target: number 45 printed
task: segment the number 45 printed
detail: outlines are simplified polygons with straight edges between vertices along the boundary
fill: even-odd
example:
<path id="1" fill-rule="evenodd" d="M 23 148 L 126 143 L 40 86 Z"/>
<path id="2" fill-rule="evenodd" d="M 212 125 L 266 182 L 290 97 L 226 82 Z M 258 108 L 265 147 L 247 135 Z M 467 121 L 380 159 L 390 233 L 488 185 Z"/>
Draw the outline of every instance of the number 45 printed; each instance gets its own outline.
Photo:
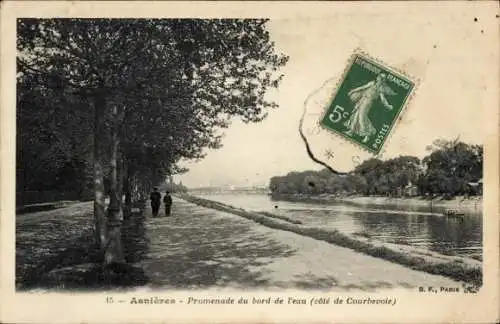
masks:
<path id="1" fill-rule="evenodd" d="M 415 84 L 406 77 L 390 68 L 379 63 L 361 54 L 354 54 L 349 66 L 332 101 L 328 107 L 320 123 L 322 127 L 333 133 L 340 135 L 349 141 L 356 143 L 370 152 L 376 154 L 380 152 L 388 136 L 413 89 Z"/>

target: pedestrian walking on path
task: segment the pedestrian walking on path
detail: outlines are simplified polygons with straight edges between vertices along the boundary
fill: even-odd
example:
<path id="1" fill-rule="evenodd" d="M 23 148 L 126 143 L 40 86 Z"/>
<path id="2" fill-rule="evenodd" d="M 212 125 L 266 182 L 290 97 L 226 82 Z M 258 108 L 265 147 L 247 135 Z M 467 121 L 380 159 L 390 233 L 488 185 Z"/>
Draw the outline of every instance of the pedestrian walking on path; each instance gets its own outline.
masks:
<path id="1" fill-rule="evenodd" d="M 170 216 L 172 203 L 172 198 L 167 190 L 163 199 L 163 201 L 165 205 L 165 214 L 167 217 Z"/>
<path id="2" fill-rule="evenodd" d="M 152 212 L 153 217 L 157 217 L 158 215 L 159 210 L 161 202 L 161 193 L 159 192 L 157 187 L 155 187 L 150 195 L 151 204 Z"/>

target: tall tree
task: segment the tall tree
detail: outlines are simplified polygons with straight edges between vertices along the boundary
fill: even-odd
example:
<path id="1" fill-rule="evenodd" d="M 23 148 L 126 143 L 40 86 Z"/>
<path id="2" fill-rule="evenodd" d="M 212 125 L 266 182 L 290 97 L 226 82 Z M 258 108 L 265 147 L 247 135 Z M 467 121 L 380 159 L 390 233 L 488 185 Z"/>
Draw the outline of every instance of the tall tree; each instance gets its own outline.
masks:
<path id="1" fill-rule="evenodd" d="M 36 75 L 48 86 L 66 89 L 80 96 L 82 104 L 79 108 L 93 111 L 93 119 L 89 123 L 94 125 L 94 206 L 98 236 L 105 251 L 105 263 L 122 260 L 119 227 L 122 183 L 130 190 L 131 183 L 136 183 L 143 191 L 159 180 L 153 177 L 163 177 L 175 170 L 175 164 L 182 158 L 200 158 L 204 156 L 204 148 L 220 147 L 221 129 L 229 126 L 232 116 L 239 116 L 246 122 L 258 122 L 265 118 L 269 108 L 275 108 L 276 104 L 265 99 L 265 94 L 270 88 L 277 87 L 282 77 L 277 70 L 287 62 L 287 56 L 276 53 L 263 19 L 234 20 L 82 19 L 23 19 L 18 22 L 19 69 L 24 73 Z M 110 200 L 107 222 L 104 216 L 104 185 L 105 162 L 110 171 Z M 73 114 L 71 107 L 67 107 L 66 114 Z M 104 229 L 105 224 L 112 225 L 111 229 Z"/>
<path id="2" fill-rule="evenodd" d="M 433 147 L 431 147 L 432 152 L 422 160 L 426 168 L 426 174 L 422 177 L 421 184 L 427 186 L 423 189 L 431 193 L 450 195 L 464 194 L 468 192 L 468 183 L 477 181 L 482 178 L 483 158 L 483 148 L 479 145 L 471 145 L 456 140 L 454 141 L 439 141 L 435 142 Z"/>

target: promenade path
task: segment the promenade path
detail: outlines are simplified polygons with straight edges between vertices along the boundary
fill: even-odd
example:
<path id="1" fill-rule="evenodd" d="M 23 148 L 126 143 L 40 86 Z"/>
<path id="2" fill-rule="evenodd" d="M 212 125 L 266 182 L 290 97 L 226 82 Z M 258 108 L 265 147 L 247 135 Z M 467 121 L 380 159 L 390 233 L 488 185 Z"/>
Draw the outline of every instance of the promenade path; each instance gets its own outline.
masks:
<path id="1" fill-rule="evenodd" d="M 174 197 L 172 215 L 168 217 L 151 218 L 151 209 L 146 209 L 146 232 L 149 248 L 146 254 L 139 264 L 144 270 L 150 281 L 148 286 L 152 288 L 175 288 L 180 289 L 203 288 L 258 288 L 327 289 L 331 291 L 369 291 L 384 288 L 414 288 L 422 285 L 438 287 L 457 287 L 459 283 L 448 278 L 416 271 L 403 266 L 356 252 L 352 250 L 289 232 L 269 228 L 239 216 L 199 206 Z"/>

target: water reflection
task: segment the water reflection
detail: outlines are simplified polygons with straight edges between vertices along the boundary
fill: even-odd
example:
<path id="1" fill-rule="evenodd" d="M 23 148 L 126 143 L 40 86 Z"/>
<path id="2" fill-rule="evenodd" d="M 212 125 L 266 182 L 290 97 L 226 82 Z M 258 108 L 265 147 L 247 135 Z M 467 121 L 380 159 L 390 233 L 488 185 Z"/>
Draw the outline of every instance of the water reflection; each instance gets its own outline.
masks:
<path id="1" fill-rule="evenodd" d="M 355 233 L 387 242 L 417 246 L 448 255 L 455 255 L 472 257 L 478 259 L 482 259 L 482 216 L 479 212 L 472 210 L 460 218 L 452 218 L 443 216 L 444 207 L 389 205 L 359 205 L 351 203 L 339 203 L 324 205 L 295 202 L 273 201 L 266 195 L 250 194 L 218 194 L 216 195 L 204 195 L 200 197 L 232 205 L 239 208 L 257 211 L 267 211 L 282 214 L 294 219 L 300 220 L 305 226 L 337 229 L 347 233 Z"/>

